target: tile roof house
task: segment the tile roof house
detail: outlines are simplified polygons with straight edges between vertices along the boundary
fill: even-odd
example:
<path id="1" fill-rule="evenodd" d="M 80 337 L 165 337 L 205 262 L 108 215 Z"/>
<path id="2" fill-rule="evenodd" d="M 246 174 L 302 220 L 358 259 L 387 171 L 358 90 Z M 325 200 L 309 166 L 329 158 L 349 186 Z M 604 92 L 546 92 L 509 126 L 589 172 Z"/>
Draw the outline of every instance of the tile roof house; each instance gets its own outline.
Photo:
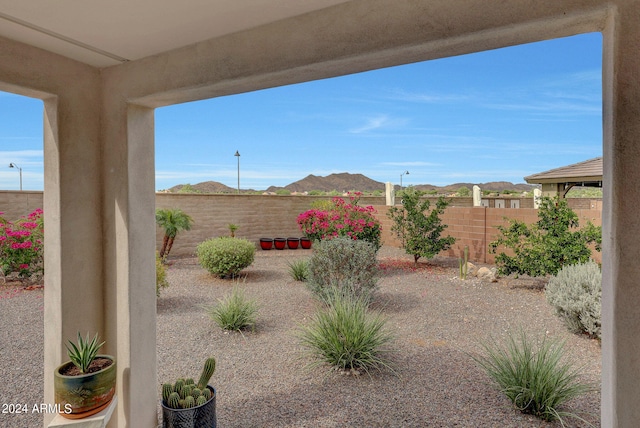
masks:
<path id="1" fill-rule="evenodd" d="M 597 157 L 585 161 L 553 169 L 524 177 L 527 183 L 532 184 L 542 184 L 542 195 L 553 197 L 558 195 L 563 199 L 567 192 L 574 186 L 602 188 L 603 172 L 603 157 Z"/>

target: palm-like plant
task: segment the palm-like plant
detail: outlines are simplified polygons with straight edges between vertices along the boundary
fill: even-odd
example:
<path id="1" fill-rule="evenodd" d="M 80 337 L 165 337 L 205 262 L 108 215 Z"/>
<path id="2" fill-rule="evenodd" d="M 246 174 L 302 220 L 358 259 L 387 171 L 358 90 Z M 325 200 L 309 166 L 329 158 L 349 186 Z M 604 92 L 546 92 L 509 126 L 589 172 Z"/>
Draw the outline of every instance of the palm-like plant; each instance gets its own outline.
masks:
<path id="1" fill-rule="evenodd" d="M 183 230 L 190 230 L 193 223 L 193 219 L 190 216 L 180 209 L 156 209 L 156 222 L 158 226 L 164 229 L 165 234 L 163 240 L 163 244 L 160 253 L 160 258 L 164 261 L 168 256 L 177 233 Z"/>
<path id="2" fill-rule="evenodd" d="M 99 349 L 105 342 L 98 343 L 99 341 L 97 332 L 92 340 L 89 340 L 88 332 L 86 338 L 84 340 L 78 331 L 78 340 L 77 345 L 70 341 L 68 345 L 66 345 L 68 355 L 73 364 L 83 373 L 87 373 L 90 365 L 95 358 Z"/>

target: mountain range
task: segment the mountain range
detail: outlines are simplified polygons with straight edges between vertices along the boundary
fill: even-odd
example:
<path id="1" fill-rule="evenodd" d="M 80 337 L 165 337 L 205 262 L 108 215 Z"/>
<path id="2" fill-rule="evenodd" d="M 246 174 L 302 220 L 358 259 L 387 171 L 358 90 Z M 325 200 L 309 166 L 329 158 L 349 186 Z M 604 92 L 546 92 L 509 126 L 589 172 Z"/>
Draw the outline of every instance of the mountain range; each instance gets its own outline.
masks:
<path id="1" fill-rule="evenodd" d="M 334 191 L 343 192 L 356 190 L 364 192 L 385 191 L 385 183 L 374 180 L 362 174 L 345 173 L 330 174 L 324 177 L 311 174 L 304 178 L 289 184 L 283 187 L 271 186 L 263 192 L 270 193 L 275 193 L 284 189 L 294 193 L 302 193 L 314 191 L 330 192 Z M 498 181 L 499 182 L 476 183 L 456 183 L 445 186 L 436 186 L 428 184 L 415 185 L 414 188 L 425 191 L 435 190 L 440 193 L 452 193 L 463 187 L 471 188 L 477 184 L 482 190 L 497 191 L 515 191 L 522 192 L 531 191 L 537 186 L 522 183 L 514 184 L 510 182 Z M 236 193 L 236 189 L 214 181 L 208 181 L 195 184 L 182 184 L 171 187 L 168 191 L 172 193 L 183 192 L 210 193 Z M 255 189 L 240 189 L 241 193 L 256 193 Z M 401 187 L 395 185 L 397 191 Z"/>

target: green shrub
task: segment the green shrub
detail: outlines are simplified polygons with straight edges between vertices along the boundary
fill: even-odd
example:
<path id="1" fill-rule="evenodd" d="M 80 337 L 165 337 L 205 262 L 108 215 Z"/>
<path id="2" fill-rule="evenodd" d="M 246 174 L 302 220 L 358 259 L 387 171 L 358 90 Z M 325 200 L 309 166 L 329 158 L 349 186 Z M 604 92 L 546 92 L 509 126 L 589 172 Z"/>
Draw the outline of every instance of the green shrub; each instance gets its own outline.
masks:
<path id="1" fill-rule="evenodd" d="M 299 259 L 291 262 L 288 262 L 288 266 L 289 270 L 288 271 L 290 275 L 294 280 L 303 282 L 307 280 L 309 267 L 308 269 L 309 260 L 305 259 Z"/>
<path id="2" fill-rule="evenodd" d="M 423 257 L 428 259 L 432 258 L 442 251 L 449 249 L 455 242 L 455 238 L 450 236 L 440 237 L 448 225 L 443 225 L 440 217 L 444 212 L 449 202 L 442 197 L 437 200 L 436 205 L 429 213 L 430 200 L 420 198 L 426 193 L 410 187 L 405 189 L 402 198 L 402 207 L 394 207 L 390 208 L 387 215 L 393 222 L 392 230 L 401 241 L 406 253 L 414 256 L 414 262 L 417 264 L 419 258 Z"/>
<path id="3" fill-rule="evenodd" d="M 569 208 L 565 199 L 542 197 L 538 214 L 538 220 L 535 224 L 529 225 L 517 220 L 510 220 L 508 226 L 497 226 L 500 233 L 498 239 L 489 244 L 490 253 L 496 253 L 498 247 L 504 247 L 511 250 L 512 257 L 503 252 L 498 254 L 495 259 L 499 274 L 508 275 L 512 273 L 533 276 L 555 275 L 564 266 L 587 262 L 591 257 L 591 252 L 590 244 L 595 244 L 596 251 L 600 251 L 601 239 L 601 227 L 596 227 L 589 221 L 585 227 L 580 228 L 577 214 Z"/>
<path id="4" fill-rule="evenodd" d="M 323 301 L 329 299 L 337 290 L 341 293 L 369 300 L 373 299 L 373 294 L 377 288 L 378 272 L 375 247 L 366 241 L 354 240 L 347 237 L 340 237 L 330 240 L 322 240 L 315 245 L 313 254 L 308 263 L 308 269 L 307 288 Z"/>
<path id="5" fill-rule="evenodd" d="M 169 286 L 168 281 L 166 277 L 166 272 L 165 265 L 163 264 L 158 252 L 156 250 L 156 294 L 158 298 L 160 295 L 160 290 Z"/>
<path id="6" fill-rule="evenodd" d="M 385 321 L 380 314 L 368 311 L 368 301 L 348 296 L 336 296 L 331 305 L 324 308 L 316 313 L 307 326 L 300 327 L 300 340 L 302 345 L 314 361 L 310 366 L 317 366 L 325 363 L 342 370 L 349 370 L 355 373 L 363 371 L 368 373 L 372 369 L 390 368 L 385 356 L 390 350 L 387 346 L 393 339 L 392 335 L 385 329 Z"/>
<path id="7" fill-rule="evenodd" d="M 564 417 L 572 417 L 580 419 L 577 415 L 560 410 L 560 407 L 568 401 L 582 394 L 592 391 L 592 387 L 579 381 L 579 369 L 573 368 L 571 364 L 563 359 L 563 343 L 544 337 L 537 349 L 521 330 L 517 340 L 511 333 L 507 338 L 506 343 L 500 345 L 495 342 L 482 344 L 484 355 L 473 357 L 500 389 L 514 404 L 522 412 L 534 415 L 546 421 L 563 420 Z"/>
<path id="8" fill-rule="evenodd" d="M 255 300 L 250 300 L 246 298 L 242 289 L 236 284 L 230 294 L 219 300 L 218 304 L 207 308 L 207 311 L 214 322 L 224 330 L 238 331 L 249 328 L 255 328 L 258 305 Z"/>
<path id="9" fill-rule="evenodd" d="M 248 240 L 228 237 L 220 237 L 207 240 L 198 245 L 196 252 L 200 264 L 209 272 L 222 278 L 227 277 L 235 277 L 243 269 L 249 266 L 254 261 L 255 249 L 255 245 Z"/>
<path id="10" fill-rule="evenodd" d="M 583 332 L 597 338 L 601 338 L 601 312 L 602 274 L 600 268 L 595 262 L 591 261 L 583 264 L 579 264 L 563 267 L 556 276 L 551 278 L 545 290 L 547 300 L 555 309 L 557 314 L 572 332 L 577 333 Z"/>

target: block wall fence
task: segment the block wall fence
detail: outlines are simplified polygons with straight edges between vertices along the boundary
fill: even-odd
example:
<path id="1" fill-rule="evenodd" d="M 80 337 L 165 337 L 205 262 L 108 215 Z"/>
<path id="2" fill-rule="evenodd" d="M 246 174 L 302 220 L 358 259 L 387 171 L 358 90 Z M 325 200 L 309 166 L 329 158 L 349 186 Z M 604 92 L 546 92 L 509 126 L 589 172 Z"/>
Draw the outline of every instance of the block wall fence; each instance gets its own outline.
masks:
<path id="1" fill-rule="evenodd" d="M 200 242 L 213 237 L 229 235 L 228 225 L 232 223 L 239 226 L 236 236 L 258 243 L 260 237 L 301 237 L 296 221 L 298 214 L 308 209 L 314 200 L 331 198 L 319 196 L 258 195 L 180 194 L 156 193 L 156 208 L 180 208 L 194 219 L 192 230 L 180 232 L 171 251 L 171 257 L 192 256 Z M 471 198 L 452 198 L 452 202 L 443 215 L 442 220 L 448 227 L 444 232 L 456 238 L 455 246 L 440 255 L 455 258 L 462 256 L 464 247 L 469 246 L 469 261 L 494 264 L 494 255 L 488 253 L 488 244 L 498 236 L 497 226 L 509 224 L 505 218 L 519 220 L 529 224 L 537 221 L 537 210 L 532 208 L 507 208 L 473 207 Z M 43 191 L 0 191 L 0 211 L 7 220 L 15 220 L 43 206 Z M 391 221 L 386 215 L 389 208 L 382 197 L 362 197 L 359 205 L 374 205 L 383 228 L 382 241 L 384 245 L 400 247 L 400 242 L 391 231 Z M 590 221 L 596 225 L 601 225 L 602 200 L 598 199 L 569 199 L 569 204 L 579 217 L 581 226 Z M 163 232 L 157 227 L 156 240 L 158 250 L 162 244 Z M 521 200 L 520 206 L 531 206 L 530 198 Z M 600 263 L 601 254 L 593 251 L 594 259 Z"/>

